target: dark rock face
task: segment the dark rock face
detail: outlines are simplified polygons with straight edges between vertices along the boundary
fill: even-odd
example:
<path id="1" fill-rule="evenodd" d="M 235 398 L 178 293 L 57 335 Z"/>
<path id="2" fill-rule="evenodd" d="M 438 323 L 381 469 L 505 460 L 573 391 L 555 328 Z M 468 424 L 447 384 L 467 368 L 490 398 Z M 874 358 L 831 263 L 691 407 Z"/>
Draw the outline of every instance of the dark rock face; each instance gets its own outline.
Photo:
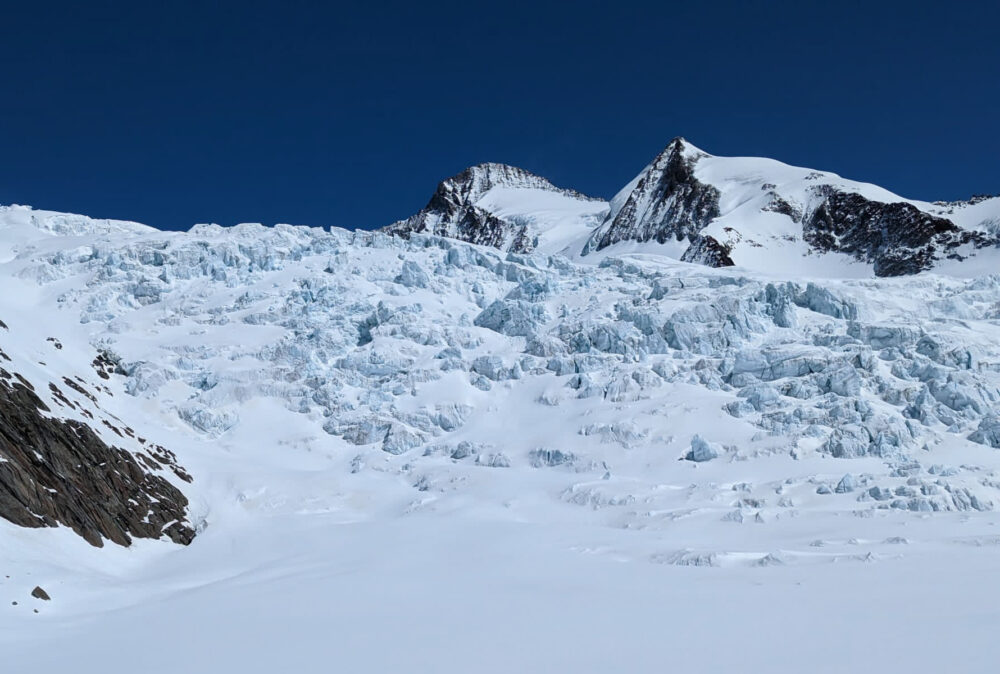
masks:
<path id="1" fill-rule="evenodd" d="M 112 374 L 125 374 L 125 370 L 123 369 L 119 360 L 114 356 L 105 351 L 100 351 L 91 364 L 94 369 L 102 379 L 108 380 Z"/>
<path id="2" fill-rule="evenodd" d="M 931 267 L 935 261 L 952 253 L 955 248 L 966 243 L 987 245 L 981 234 L 963 231 L 949 220 L 927 214 L 908 203 L 884 203 L 871 201 L 858 194 L 841 192 L 825 185 L 817 188 L 826 199 L 803 223 L 803 239 L 817 250 L 847 253 L 861 261 L 873 263 L 876 276 L 894 276 L 918 273 Z"/>
<path id="3" fill-rule="evenodd" d="M 681 260 L 685 262 L 697 263 L 711 267 L 721 267 L 734 266 L 734 262 L 730 256 L 730 248 L 721 243 L 711 236 L 705 235 L 698 235 L 682 255 Z"/>
<path id="4" fill-rule="evenodd" d="M 51 598 L 45 590 L 39 586 L 37 586 L 32 590 L 31 595 L 33 597 L 45 601 L 50 601 Z"/>
<path id="5" fill-rule="evenodd" d="M 87 426 L 76 421 L 53 419 L 44 415 L 49 409 L 25 379 L 0 368 L 0 517 L 24 527 L 68 526 L 94 546 L 102 547 L 104 538 L 124 546 L 130 545 L 133 537 L 156 539 L 166 534 L 173 542 L 187 545 L 196 534 L 187 521 L 187 498 L 164 478 L 151 474 L 152 469 L 162 469 L 150 459 L 144 468 L 130 452 L 106 444 Z"/>
<path id="6" fill-rule="evenodd" d="M 768 194 L 770 201 L 762 210 L 769 212 L 779 213 L 787 216 L 798 223 L 802 218 L 802 214 L 799 209 L 792 205 L 788 201 L 772 190 Z"/>
<path id="7" fill-rule="evenodd" d="M 504 249 L 517 253 L 528 253 L 534 249 L 535 241 L 526 223 L 499 217 L 475 204 L 483 195 L 494 187 L 532 188 L 555 192 L 587 200 L 591 199 L 571 190 L 560 189 L 545 179 L 522 169 L 502 164 L 485 163 L 475 166 L 441 182 L 426 206 L 416 215 L 387 227 L 385 231 L 405 237 L 415 233 L 426 233 L 458 239 L 470 243 Z"/>
<path id="8" fill-rule="evenodd" d="M 693 242 L 701 230 L 719 214 L 720 191 L 716 188 L 699 182 L 694 175 L 694 168 L 699 156 L 691 156 L 683 139 L 675 138 L 647 169 L 618 212 L 610 216 L 610 223 L 605 223 L 588 246 L 588 250 L 599 250 L 621 241 L 647 242 L 653 240 L 662 243 L 672 240 L 681 241 L 687 239 Z"/>
<path id="9" fill-rule="evenodd" d="M 498 248 L 502 248 L 507 238 L 514 238 L 509 249 L 514 252 L 530 252 L 533 248 L 533 243 L 527 233 L 526 225 L 519 225 L 507 222 L 476 206 L 470 206 L 458 209 L 454 218 L 456 238 L 470 243 Z"/>

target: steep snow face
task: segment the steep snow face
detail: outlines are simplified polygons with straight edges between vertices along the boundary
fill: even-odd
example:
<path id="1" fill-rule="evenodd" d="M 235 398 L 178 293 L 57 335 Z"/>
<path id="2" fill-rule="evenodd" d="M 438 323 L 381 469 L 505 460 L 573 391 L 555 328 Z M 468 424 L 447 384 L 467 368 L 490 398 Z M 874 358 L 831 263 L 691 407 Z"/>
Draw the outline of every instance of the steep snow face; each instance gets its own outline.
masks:
<path id="1" fill-rule="evenodd" d="M 984 253 L 991 259 L 996 259 L 1000 198 L 982 199 L 952 204 L 934 204 L 904 199 L 876 186 L 842 179 L 835 174 L 794 167 L 770 159 L 713 157 L 678 137 L 612 200 L 608 217 L 584 247 L 584 254 L 616 246 L 616 250 L 636 250 L 634 243 L 647 244 L 645 250 L 718 267 L 734 265 L 756 270 L 792 273 L 816 267 L 816 258 L 823 258 L 818 267 L 830 267 L 834 276 L 865 274 L 892 276 L 916 273 L 947 260 L 959 260 Z"/>
<path id="2" fill-rule="evenodd" d="M 474 166 L 441 183 L 425 208 L 418 214 L 389 226 L 385 230 L 397 234 L 428 233 L 515 252 L 559 252 L 568 246 L 586 238 L 601 221 L 607 210 L 607 203 L 572 191 L 558 188 L 545 179 L 518 168 L 501 164 L 488 163 Z"/>
<path id="3" fill-rule="evenodd" d="M 441 237 L 277 226 L 197 227 L 186 233 L 101 229 L 58 234 L 23 212 L 0 220 L 3 236 L 19 242 L 0 266 L 0 316 L 18 336 L 19 368 L 39 386 L 60 371 L 73 378 L 100 349 L 116 364 L 100 406 L 172 451 L 194 480 L 182 485 L 196 539 L 186 549 L 158 539 L 94 550 L 65 527 L 26 530 L 1 520 L 0 643 L 9 662 L 56 670 L 85 653 L 97 656 L 113 637 L 147 671 L 166 671 L 178 663 L 140 650 L 171 626 L 191 625 L 190 650 L 176 656 L 185 664 L 223 655 L 239 671 L 272 671 L 283 662 L 263 652 L 265 642 L 303 669 L 336 653 L 353 663 L 392 671 L 422 652 L 429 671 L 469 671 L 485 649 L 506 669 L 524 670 L 543 655 L 549 671 L 656 668 L 663 633 L 679 630 L 702 646 L 684 665 L 773 662 L 774 648 L 753 650 L 743 615 L 730 618 L 733 596 L 758 607 L 776 634 L 807 621 L 787 668 L 802 672 L 822 650 L 837 664 L 870 662 L 875 628 L 852 641 L 858 606 L 903 605 L 918 579 L 934 576 L 935 607 L 944 612 L 953 646 L 984 647 L 993 633 L 974 628 L 995 603 L 996 512 L 1000 504 L 1000 274 L 966 279 L 925 272 L 905 279 L 824 279 L 701 266 L 609 245 L 580 264 L 560 255 L 511 253 Z M 585 655 L 552 653 L 549 625 L 563 626 Z M 35 583 L 54 595 L 38 617 L 22 609 Z M 451 615 L 476 615 L 465 640 L 442 628 Z M 405 641 L 401 651 L 378 647 L 387 625 Z M 927 629 L 923 614 L 897 616 L 906 628 Z M 713 646 L 730 637 L 743 648 L 739 657 Z M 71 407 L 56 414 L 88 421 Z"/>

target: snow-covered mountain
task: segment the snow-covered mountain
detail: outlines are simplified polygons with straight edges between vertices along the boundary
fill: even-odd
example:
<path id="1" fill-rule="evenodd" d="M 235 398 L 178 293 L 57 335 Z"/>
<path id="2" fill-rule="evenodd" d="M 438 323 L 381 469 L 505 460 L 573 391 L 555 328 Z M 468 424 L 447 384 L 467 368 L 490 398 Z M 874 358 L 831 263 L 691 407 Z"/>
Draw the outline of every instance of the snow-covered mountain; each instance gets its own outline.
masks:
<path id="1" fill-rule="evenodd" d="M 222 657 L 229 671 L 311 671 L 319 661 L 367 671 L 655 671 L 668 662 L 692 671 L 774 667 L 775 645 L 760 634 L 781 634 L 788 671 L 877 664 L 917 670 L 953 664 L 953 651 L 989 652 L 995 637 L 985 617 L 995 611 L 1000 489 L 1000 274 L 990 267 L 997 199 L 947 205 L 903 201 L 875 188 L 765 160 L 715 158 L 677 140 L 608 206 L 509 167 L 484 164 L 443 183 L 425 211 L 385 232 L 244 224 L 176 232 L 14 206 L 0 208 L 0 639 L 7 661 L 35 671 L 108 671 L 107 652 L 132 671 L 213 671 Z M 855 626 L 873 612 L 901 631 Z M 929 652 L 908 647 L 916 640 L 952 645 Z M 175 633 L 183 647 L 150 648 Z M 988 659 L 962 671 L 992 671 Z"/>
<path id="2" fill-rule="evenodd" d="M 612 200 L 608 218 L 586 244 L 587 251 L 599 250 L 625 242 L 656 242 L 685 260 L 718 267 L 734 265 L 761 270 L 787 269 L 805 257 L 835 255 L 870 266 L 876 276 L 898 276 L 926 270 L 946 260 L 960 260 L 986 252 L 991 262 L 1000 261 L 995 253 L 1000 241 L 1000 198 L 978 199 L 955 203 L 928 203 L 904 199 L 876 186 L 845 180 L 834 174 L 789 166 L 769 159 L 713 157 L 678 137 Z"/>
<path id="3" fill-rule="evenodd" d="M 386 231 L 405 236 L 415 233 L 429 233 L 514 252 L 560 252 L 580 239 L 587 237 L 602 220 L 608 209 L 606 202 L 588 197 L 574 191 L 558 188 L 547 180 L 522 169 L 502 164 L 485 163 L 470 168 L 441 182 L 425 208 L 416 215 L 387 227 Z"/>
<path id="4" fill-rule="evenodd" d="M 426 210 L 387 229 L 394 232 L 422 231 L 524 253 L 549 236 L 559 242 L 559 246 L 541 246 L 544 251 L 584 256 L 609 249 L 611 253 L 643 251 L 715 267 L 734 266 L 759 271 L 788 273 L 825 268 L 827 276 L 900 276 L 975 258 L 979 268 L 1000 264 L 1000 198 L 978 197 L 965 202 L 931 203 L 906 199 L 873 185 L 843 179 L 835 174 L 790 166 L 771 159 L 711 156 L 680 137 L 675 139 L 602 209 L 585 210 L 588 202 L 552 199 L 548 210 L 538 208 L 534 191 L 541 189 L 553 195 L 556 190 L 545 180 L 511 167 L 482 164 L 442 183 Z M 503 197 L 483 198 L 491 189 L 502 184 Z M 602 218 L 595 230 L 594 218 Z"/>

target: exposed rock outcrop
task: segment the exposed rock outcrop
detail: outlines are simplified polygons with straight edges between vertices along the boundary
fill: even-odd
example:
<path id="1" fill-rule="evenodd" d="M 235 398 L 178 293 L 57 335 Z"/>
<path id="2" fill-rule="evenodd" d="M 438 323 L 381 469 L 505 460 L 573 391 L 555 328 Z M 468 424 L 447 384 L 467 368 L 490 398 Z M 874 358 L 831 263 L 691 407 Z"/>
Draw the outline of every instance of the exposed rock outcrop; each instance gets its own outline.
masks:
<path id="1" fill-rule="evenodd" d="M 682 261 L 702 264 L 711 267 L 723 267 L 734 266 L 734 261 L 730 255 L 731 251 L 729 247 L 721 243 L 712 236 L 696 236 L 681 258 Z"/>
<path id="2" fill-rule="evenodd" d="M 958 246 L 968 243 L 987 245 L 985 237 L 978 233 L 963 231 L 950 220 L 925 213 L 909 203 L 882 203 L 867 199 L 859 194 L 843 192 L 828 186 L 822 186 L 815 189 L 824 200 L 803 223 L 803 239 L 815 249 L 824 252 L 839 252 L 849 254 L 861 261 L 873 263 L 876 276 L 896 276 L 916 273 L 930 268 L 934 262 L 952 253 Z"/>
<path id="3" fill-rule="evenodd" d="M 143 465 L 128 451 L 107 444 L 89 427 L 77 421 L 49 417 L 50 409 L 36 394 L 28 381 L 0 367 L 0 517 L 24 527 L 54 527 L 61 524 L 69 527 L 93 545 L 101 547 L 105 538 L 126 547 L 134 538 L 158 538 L 166 536 L 176 543 L 189 544 L 196 534 L 187 520 L 187 498 L 167 480 L 150 472 L 152 467 Z"/>

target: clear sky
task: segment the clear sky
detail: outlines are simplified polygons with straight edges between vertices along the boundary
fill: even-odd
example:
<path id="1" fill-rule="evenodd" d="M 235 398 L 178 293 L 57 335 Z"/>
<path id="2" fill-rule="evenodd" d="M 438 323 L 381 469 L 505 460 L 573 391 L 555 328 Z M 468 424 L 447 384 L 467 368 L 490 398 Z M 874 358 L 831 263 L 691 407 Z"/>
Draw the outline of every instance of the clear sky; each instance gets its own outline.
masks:
<path id="1" fill-rule="evenodd" d="M 567 187 L 608 198 L 632 177 L 674 136 L 681 135 L 712 154 L 766 156 L 883 185 L 907 197 L 956 200 L 977 193 L 1000 193 L 1000 5 L 996 2 L 585 2 L 231 2 L 4 2 L 0 28 L 0 201 L 144 222 L 161 228 L 186 229 L 197 222 L 254 222 L 375 228 L 422 208 L 439 180 L 481 161 L 500 161 L 524 167 Z"/>

